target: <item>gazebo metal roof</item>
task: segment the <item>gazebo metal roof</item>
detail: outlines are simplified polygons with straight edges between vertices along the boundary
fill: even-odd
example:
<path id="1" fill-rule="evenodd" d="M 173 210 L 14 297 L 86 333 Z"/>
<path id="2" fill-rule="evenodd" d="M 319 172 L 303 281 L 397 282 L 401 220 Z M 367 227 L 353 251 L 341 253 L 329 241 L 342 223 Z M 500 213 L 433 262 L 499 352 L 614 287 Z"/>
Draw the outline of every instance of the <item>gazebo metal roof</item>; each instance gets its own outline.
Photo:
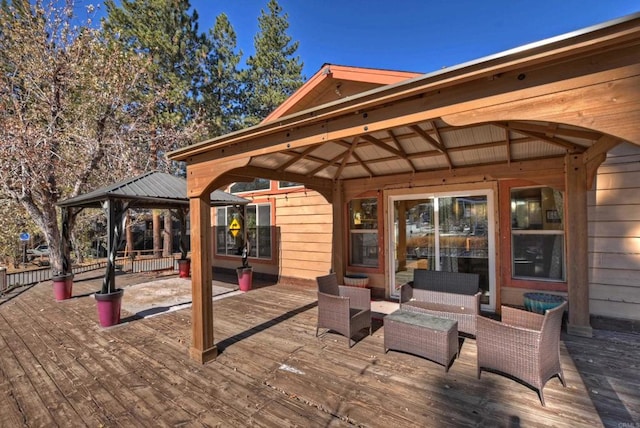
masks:
<path id="1" fill-rule="evenodd" d="M 151 171 L 135 177 L 124 180 L 60 202 L 56 205 L 65 207 L 101 208 L 104 201 L 108 199 L 117 199 L 129 201 L 129 208 L 152 208 L 165 209 L 181 207 L 188 207 L 189 203 L 187 192 L 186 180 L 170 174 L 157 171 Z M 216 189 L 211 195 L 211 206 L 228 205 L 246 205 L 249 200 Z"/>

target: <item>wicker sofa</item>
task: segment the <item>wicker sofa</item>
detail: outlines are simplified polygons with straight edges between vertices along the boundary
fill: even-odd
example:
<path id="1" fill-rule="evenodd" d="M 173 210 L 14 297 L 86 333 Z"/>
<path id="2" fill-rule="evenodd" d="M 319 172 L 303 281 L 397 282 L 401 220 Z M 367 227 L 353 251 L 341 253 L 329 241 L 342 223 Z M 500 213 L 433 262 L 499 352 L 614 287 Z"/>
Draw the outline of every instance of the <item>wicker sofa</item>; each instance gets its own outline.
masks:
<path id="1" fill-rule="evenodd" d="M 414 269 L 414 280 L 401 286 L 400 309 L 425 313 L 458 321 L 458 331 L 475 336 L 477 323 L 476 318 L 480 313 L 479 274 L 437 271 L 422 269 Z"/>

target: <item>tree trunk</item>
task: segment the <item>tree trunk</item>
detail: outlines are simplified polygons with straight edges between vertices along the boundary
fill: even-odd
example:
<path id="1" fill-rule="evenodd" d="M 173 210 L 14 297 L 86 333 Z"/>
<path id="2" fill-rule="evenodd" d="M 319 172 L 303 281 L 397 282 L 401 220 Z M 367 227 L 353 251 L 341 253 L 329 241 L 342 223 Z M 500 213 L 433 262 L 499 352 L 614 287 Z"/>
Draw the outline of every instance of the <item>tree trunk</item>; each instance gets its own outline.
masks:
<path id="1" fill-rule="evenodd" d="M 126 235 L 126 257 L 133 257 L 135 253 L 134 246 L 133 232 L 132 223 L 132 217 L 130 213 L 131 212 L 127 212 Z"/>
<path id="2" fill-rule="evenodd" d="M 164 214 L 164 228 L 163 235 L 164 233 L 163 252 L 163 256 L 168 257 L 172 255 L 173 249 L 173 242 L 172 221 L 171 210 L 166 210 Z"/>
<path id="3" fill-rule="evenodd" d="M 161 232 L 160 211 L 156 209 L 152 210 L 153 233 L 153 257 L 162 257 L 162 236 Z"/>

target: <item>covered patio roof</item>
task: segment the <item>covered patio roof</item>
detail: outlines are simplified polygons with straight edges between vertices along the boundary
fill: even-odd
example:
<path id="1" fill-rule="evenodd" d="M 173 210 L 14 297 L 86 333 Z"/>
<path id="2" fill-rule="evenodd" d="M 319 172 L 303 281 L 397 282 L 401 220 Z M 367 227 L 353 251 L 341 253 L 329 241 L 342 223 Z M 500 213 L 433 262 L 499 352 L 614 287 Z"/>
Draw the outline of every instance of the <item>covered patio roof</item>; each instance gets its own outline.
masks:
<path id="1" fill-rule="evenodd" d="M 314 95 L 313 89 L 334 83 L 334 101 L 329 100 L 330 91 L 321 91 L 320 104 L 300 111 L 286 107 L 256 126 L 171 152 L 168 158 L 186 162 L 192 226 L 197 225 L 201 239 L 192 239 L 192 248 L 198 249 L 192 263 L 200 265 L 200 277 L 193 277 L 194 293 L 206 292 L 202 284 L 209 284 L 211 258 L 209 192 L 236 181 L 249 181 L 256 177 L 301 183 L 321 193 L 333 206 L 333 234 L 332 269 L 342 276 L 347 258 L 340 238 L 344 232 L 343 203 L 363 192 L 407 187 L 418 180 L 431 186 L 523 179 L 565 191 L 567 249 L 574 262 L 566 267 L 570 309 L 569 329 L 575 334 L 590 335 L 588 277 L 587 192 L 608 151 L 622 142 L 640 144 L 640 12 L 630 16 L 473 61 L 344 97 L 329 65 L 299 90 Z M 216 357 L 210 320 L 212 312 L 207 295 L 202 294 L 202 306 L 194 309 L 192 357 L 202 362 Z"/>
<path id="2" fill-rule="evenodd" d="M 412 175 L 425 172 L 446 173 L 472 168 L 481 174 L 485 171 L 499 172 L 501 167 L 511 167 L 525 161 L 546 162 L 550 168 L 562 168 L 554 159 L 561 159 L 567 154 L 584 154 L 586 159 L 595 159 L 623 140 L 640 144 L 640 132 L 635 124 L 640 120 L 640 110 L 632 94 L 637 94 L 639 14 L 628 17 L 406 80 L 345 97 L 340 94 L 340 78 L 333 78 L 332 65 L 326 65 L 312 80 L 321 100 L 327 100 L 326 86 L 335 87 L 334 101 L 283 116 L 271 115 L 263 124 L 171 152 L 170 159 L 187 161 L 193 185 L 189 185 L 190 196 L 194 196 L 211 184 L 198 169 L 209 161 L 225 159 L 228 182 L 258 177 L 292 181 L 323 187 L 336 180 L 372 179 L 393 176 L 409 180 Z M 273 113 L 288 114 L 292 109 L 282 108 Z M 306 84 L 300 91 L 311 93 Z M 577 103 L 581 112 L 574 111 Z"/>

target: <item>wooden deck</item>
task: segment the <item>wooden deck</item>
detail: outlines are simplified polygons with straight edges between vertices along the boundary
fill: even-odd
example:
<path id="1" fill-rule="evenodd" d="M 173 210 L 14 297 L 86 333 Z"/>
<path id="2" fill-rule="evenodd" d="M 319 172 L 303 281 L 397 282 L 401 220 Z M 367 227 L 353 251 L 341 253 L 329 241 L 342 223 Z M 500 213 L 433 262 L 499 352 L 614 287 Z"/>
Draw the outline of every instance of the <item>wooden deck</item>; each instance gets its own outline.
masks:
<path id="1" fill-rule="evenodd" d="M 124 312 L 125 323 L 110 329 L 99 328 L 92 292 L 99 288 L 100 278 L 75 282 L 73 299 L 57 303 L 53 298 L 50 283 L 38 284 L 0 302 L 0 427 L 103 426 L 227 426 L 308 427 L 361 426 L 382 427 L 471 426 L 640 427 L 640 337 L 596 330 L 597 338 L 587 339 L 562 335 L 562 362 L 568 386 L 564 389 L 557 378 L 550 381 L 545 389 L 547 408 L 542 408 L 534 391 L 500 375 L 484 372 L 480 380 L 476 378 L 475 341 L 467 338 L 462 344 L 461 353 L 447 374 L 441 366 L 421 358 L 397 352 L 383 353 L 383 326 L 377 321 L 375 332 L 348 349 L 344 338 L 330 332 L 315 338 L 316 304 L 315 289 L 303 286 L 279 285 L 264 287 L 214 302 L 214 329 L 220 354 L 216 360 L 202 366 L 187 358 L 190 338 L 190 308 L 138 320 Z M 119 275 L 117 282 L 121 286 L 150 281 L 148 274 Z"/>

